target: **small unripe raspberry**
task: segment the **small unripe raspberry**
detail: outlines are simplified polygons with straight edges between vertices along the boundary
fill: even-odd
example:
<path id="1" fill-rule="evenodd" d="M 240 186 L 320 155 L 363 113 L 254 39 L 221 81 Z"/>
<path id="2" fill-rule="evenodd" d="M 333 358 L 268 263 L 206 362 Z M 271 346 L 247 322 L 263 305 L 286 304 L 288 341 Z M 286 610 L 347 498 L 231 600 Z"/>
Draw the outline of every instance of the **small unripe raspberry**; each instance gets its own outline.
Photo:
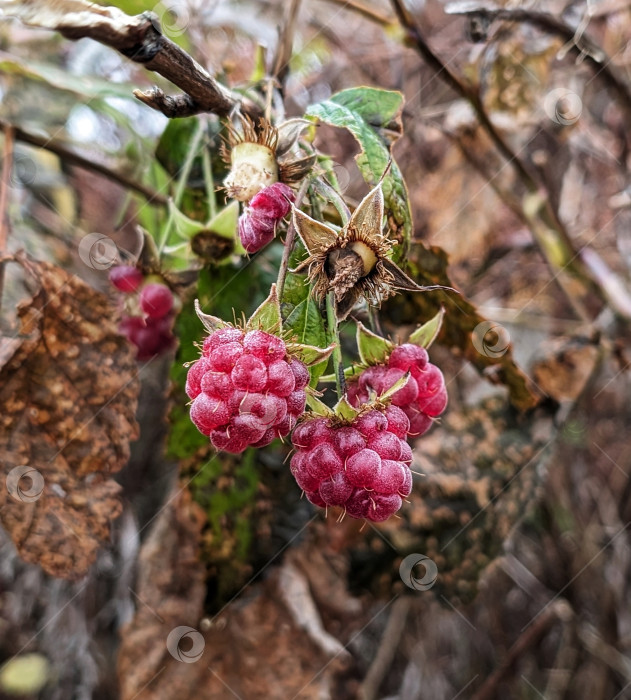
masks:
<path id="1" fill-rule="evenodd" d="M 244 248 L 248 253 L 255 253 L 269 243 L 274 237 L 276 230 L 277 223 L 287 215 L 295 198 L 293 191 L 285 184 L 277 182 L 260 190 L 252 198 L 240 216 L 238 222 L 239 237 Z"/>
<path id="2" fill-rule="evenodd" d="M 170 312 L 173 307 L 173 295 L 169 288 L 162 284 L 156 283 L 149 283 L 144 286 L 140 293 L 140 305 L 144 313 L 151 318 L 161 318 Z"/>
<path id="3" fill-rule="evenodd" d="M 111 268 L 109 272 L 109 279 L 113 286 L 120 291 L 126 293 L 133 293 L 139 288 L 144 278 L 142 273 L 138 268 L 127 265 L 119 265 Z"/>

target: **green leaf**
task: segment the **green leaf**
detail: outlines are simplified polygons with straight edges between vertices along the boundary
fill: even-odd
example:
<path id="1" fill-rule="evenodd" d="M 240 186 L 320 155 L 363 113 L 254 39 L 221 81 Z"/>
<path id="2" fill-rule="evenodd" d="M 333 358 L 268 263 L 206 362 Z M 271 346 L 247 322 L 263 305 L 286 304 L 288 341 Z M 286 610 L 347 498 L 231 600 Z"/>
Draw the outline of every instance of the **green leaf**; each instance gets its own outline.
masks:
<path id="1" fill-rule="evenodd" d="M 335 343 L 325 348 L 322 348 L 304 344 L 292 343 L 285 343 L 289 353 L 295 356 L 310 368 L 323 362 L 329 358 L 335 347 Z"/>
<path id="2" fill-rule="evenodd" d="M 284 330 L 291 332 L 291 337 L 296 343 L 324 347 L 327 345 L 327 339 L 324 320 L 318 306 L 312 296 L 310 295 L 298 304 L 290 314 L 284 324 Z"/>
<path id="3" fill-rule="evenodd" d="M 216 216 L 208 221 L 205 228 L 220 236 L 229 239 L 234 239 L 236 235 L 239 213 L 239 202 L 235 200 L 229 204 L 218 212 Z"/>
<path id="4" fill-rule="evenodd" d="M 375 334 L 366 328 L 361 322 L 357 322 L 357 345 L 360 357 L 362 363 L 366 365 L 384 364 L 395 346 L 390 341 Z"/>
<path id="5" fill-rule="evenodd" d="M 398 92 L 365 87 L 340 91 L 325 101 L 308 107 L 306 114 L 334 126 L 344 128 L 351 132 L 361 146 L 361 151 L 355 158 L 363 177 L 369 185 L 376 186 L 392 158 L 390 150 L 392 144 L 401 134 L 400 116 L 403 105 L 403 96 Z M 386 207 L 397 228 L 392 234 L 402 245 L 395 248 L 394 259 L 399 261 L 403 256 L 410 240 L 412 221 L 407 189 L 398 165 L 392 160 L 391 167 L 382 184 Z"/>
<path id="6" fill-rule="evenodd" d="M 197 315 L 206 329 L 211 333 L 225 327 L 229 324 L 218 317 L 206 314 L 202 312 L 199 300 L 195 298 L 194 307 Z"/>
<path id="7" fill-rule="evenodd" d="M 410 373 L 409 371 L 387 390 L 377 398 L 382 401 L 390 399 L 395 393 L 404 387 L 408 382 L 410 377 Z"/>
<path id="8" fill-rule="evenodd" d="M 246 327 L 248 330 L 259 329 L 269 333 L 278 334 L 282 333 L 282 322 L 280 306 L 275 284 L 272 284 L 269 296 L 257 309 L 248 321 Z"/>
<path id="9" fill-rule="evenodd" d="M 328 418 L 333 416 L 334 412 L 325 404 L 321 401 L 314 395 L 310 393 L 307 393 L 307 404 L 311 410 L 315 415 Z"/>
<path id="10" fill-rule="evenodd" d="M 439 334 L 445 313 L 444 307 L 441 307 L 440 311 L 431 319 L 421 326 L 409 336 L 408 342 L 424 348 L 429 348 Z"/>

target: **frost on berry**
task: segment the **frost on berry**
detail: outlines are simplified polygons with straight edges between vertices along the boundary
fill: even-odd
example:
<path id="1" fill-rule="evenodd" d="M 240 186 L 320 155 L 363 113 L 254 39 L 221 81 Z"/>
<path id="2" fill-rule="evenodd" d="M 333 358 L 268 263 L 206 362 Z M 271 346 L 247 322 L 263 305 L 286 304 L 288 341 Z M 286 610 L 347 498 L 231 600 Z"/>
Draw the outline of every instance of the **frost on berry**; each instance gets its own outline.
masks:
<path id="1" fill-rule="evenodd" d="M 297 389 L 298 378 L 310 373 L 299 360 L 288 357 L 284 340 L 265 332 L 256 330 L 246 333 L 233 327 L 225 327 L 215 331 L 204 340 L 201 358 L 190 366 L 187 377 L 187 393 L 193 401 L 191 405 L 191 419 L 202 433 L 209 436 L 211 442 L 217 449 L 235 453 L 241 452 L 249 446 L 264 447 L 277 438 L 287 436 L 304 413 L 307 396 L 303 388 Z"/>
<path id="2" fill-rule="evenodd" d="M 401 507 L 402 498 L 410 494 L 412 479 L 409 465 L 412 455 L 410 447 L 399 435 L 405 435 L 408 427 L 408 419 L 401 409 L 390 407 L 386 409 L 367 410 L 352 421 L 344 422 L 336 418 L 308 418 L 298 425 L 292 434 L 292 443 L 296 450 L 292 458 L 290 468 L 298 484 L 312 504 L 330 506 L 340 506 L 350 517 L 367 519 L 377 522 L 387 519 Z M 390 429 L 391 422 L 396 431 Z"/>
<path id="3" fill-rule="evenodd" d="M 405 344 L 394 348 L 388 359 L 388 365 L 375 365 L 368 368 L 348 385 L 348 397 L 351 404 L 359 406 L 370 401 L 373 396 L 382 394 L 393 386 L 408 371 L 410 375 L 407 383 L 392 396 L 392 404 L 386 411 L 389 429 L 400 437 L 423 435 L 431 426 L 434 418 L 440 415 L 446 408 L 448 399 L 443 375 L 439 368 L 429 362 L 426 349 L 411 344 Z M 403 433 L 405 421 L 400 413 L 404 414 L 409 424 Z"/>

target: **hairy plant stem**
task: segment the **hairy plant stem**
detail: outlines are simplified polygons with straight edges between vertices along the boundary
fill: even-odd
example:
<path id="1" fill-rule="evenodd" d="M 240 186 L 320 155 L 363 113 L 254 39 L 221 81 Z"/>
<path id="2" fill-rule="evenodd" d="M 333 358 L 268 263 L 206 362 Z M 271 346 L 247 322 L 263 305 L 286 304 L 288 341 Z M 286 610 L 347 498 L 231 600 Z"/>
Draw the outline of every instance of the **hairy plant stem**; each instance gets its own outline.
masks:
<path id="1" fill-rule="evenodd" d="M 346 388 L 343 363 L 337 316 L 335 308 L 335 295 L 334 291 L 327 292 L 326 301 L 327 323 L 330 334 L 335 345 L 332 355 L 338 400 L 344 396 Z"/>
<path id="2" fill-rule="evenodd" d="M 192 137 L 189 146 L 186 157 L 178 177 L 176 188 L 173 198 L 173 204 L 175 208 L 179 208 L 189 178 L 193 163 L 203 137 L 205 127 L 202 119 L 199 118 L 197 128 Z M 157 252 L 161 255 L 171 232 L 175 221 L 173 210 L 171 210 L 166 224 L 161 234 Z"/>
<path id="3" fill-rule="evenodd" d="M 279 270 L 277 280 L 277 291 L 279 299 L 282 300 L 290 256 L 295 243 L 296 232 L 292 219 L 288 227 L 281 264 Z M 310 184 L 310 179 L 305 177 L 298 191 L 294 205 L 295 207 L 299 207 L 306 194 Z"/>

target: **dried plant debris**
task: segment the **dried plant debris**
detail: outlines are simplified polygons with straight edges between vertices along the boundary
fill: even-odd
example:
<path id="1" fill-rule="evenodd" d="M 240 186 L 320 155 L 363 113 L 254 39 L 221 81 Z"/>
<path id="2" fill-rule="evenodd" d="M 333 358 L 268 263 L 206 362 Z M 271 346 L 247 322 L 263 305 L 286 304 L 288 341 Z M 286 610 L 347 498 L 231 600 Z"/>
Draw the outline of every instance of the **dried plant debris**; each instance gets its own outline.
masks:
<path id="1" fill-rule="evenodd" d="M 106 298 L 81 281 L 52 264 L 32 261 L 22 254 L 14 258 L 37 288 L 33 296 L 17 308 L 21 326 L 16 338 L 0 338 L 0 466 L 7 488 L 0 489 L 0 519 L 24 560 L 39 564 L 50 575 L 73 579 L 83 576 L 95 558 L 98 547 L 109 535 L 111 520 L 120 514 L 119 487 L 109 476 L 120 470 L 129 459 L 129 442 L 137 437 L 135 414 L 139 388 L 138 371 L 131 349 L 117 331 L 113 310 Z"/>

